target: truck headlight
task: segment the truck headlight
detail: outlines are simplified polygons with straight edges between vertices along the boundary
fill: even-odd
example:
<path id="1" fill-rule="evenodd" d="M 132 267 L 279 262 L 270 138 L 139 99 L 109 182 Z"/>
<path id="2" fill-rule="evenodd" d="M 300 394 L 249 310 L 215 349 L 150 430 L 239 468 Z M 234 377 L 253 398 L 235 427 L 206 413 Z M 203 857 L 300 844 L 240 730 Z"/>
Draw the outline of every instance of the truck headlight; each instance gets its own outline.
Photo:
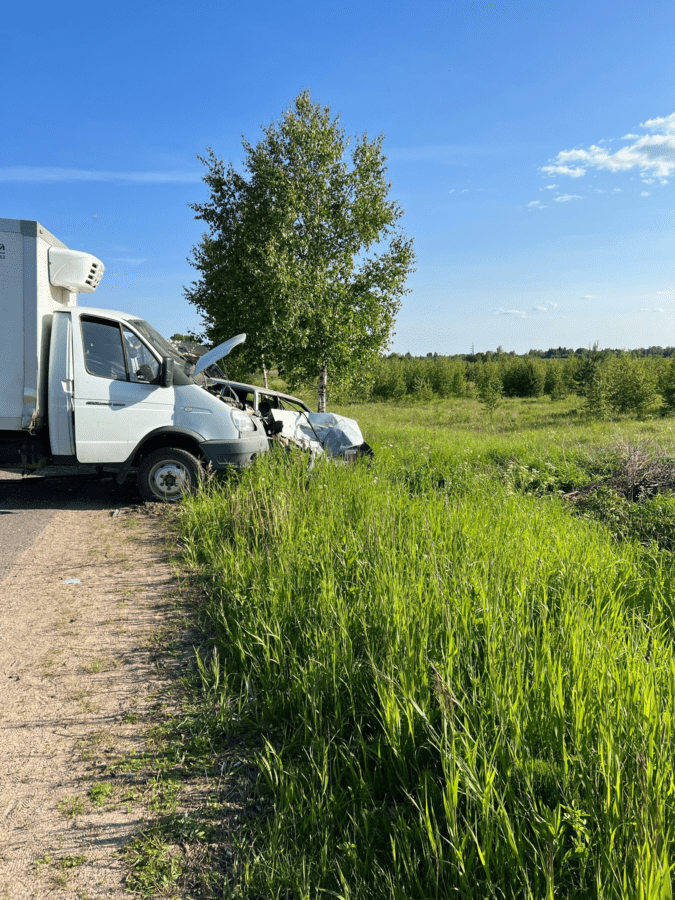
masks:
<path id="1" fill-rule="evenodd" d="M 240 433 L 251 432 L 255 432 L 255 427 L 249 415 L 241 410 L 233 409 L 231 411 L 231 417 L 234 424 Z"/>

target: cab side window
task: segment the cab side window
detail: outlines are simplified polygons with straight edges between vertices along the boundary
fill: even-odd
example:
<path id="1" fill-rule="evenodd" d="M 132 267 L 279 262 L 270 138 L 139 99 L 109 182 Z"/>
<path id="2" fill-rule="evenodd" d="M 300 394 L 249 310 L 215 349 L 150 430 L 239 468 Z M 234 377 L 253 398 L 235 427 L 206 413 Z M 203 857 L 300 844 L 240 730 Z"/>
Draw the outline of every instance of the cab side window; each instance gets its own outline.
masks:
<path id="1" fill-rule="evenodd" d="M 160 365 L 156 358 L 136 335 L 124 326 L 123 333 L 129 369 L 130 381 L 139 383 L 154 384 L 159 383 Z"/>
<path id="2" fill-rule="evenodd" d="M 83 340 L 85 365 L 87 370 L 90 374 L 113 380 L 127 381 L 127 374 L 121 333 L 118 324 L 101 320 L 89 319 L 82 317 L 81 322 Z"/>

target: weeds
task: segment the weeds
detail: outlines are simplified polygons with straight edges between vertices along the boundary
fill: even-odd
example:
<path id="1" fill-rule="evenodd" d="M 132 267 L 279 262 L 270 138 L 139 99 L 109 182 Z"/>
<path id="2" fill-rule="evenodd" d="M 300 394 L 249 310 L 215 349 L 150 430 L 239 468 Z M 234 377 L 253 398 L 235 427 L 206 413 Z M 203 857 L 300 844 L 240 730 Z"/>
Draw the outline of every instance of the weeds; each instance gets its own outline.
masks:
<path id="1" fill-rule="evenodd" d="M 675 779 L 675 693 L 672 609 L 673 562 L 629 541 L 619 547 L 600 522 L 571 517 L 561 502 L 542 503 L 538 497 L 588 485 L 593 479 L 588 442 L 569 448 L 553 437 L 475 439 L 455 433 L 451 453 L 437 437 L 410 426 L 408 438 L 372 466 L 316 467 L 310 477 L 301 461 L 269 457 L 222 490 L 213 484 L 179 510 L 186 559 L 200 574 L 208 596 L 202 615 L 216 634 L 213 649 L 198 656 L 203 695 L 214 722 L 233 734 L 255 727 L 266 739 L 256 755 L 261 813 L 235 878 L 242 897 L 312 897 L 322 894 L 347 898 L 568 897 L 666 897 L 675 820 L 671 786 Z M 611 476 L 610 455 L 594 454 Z"/>
<path id="2" fill-rule="evenodd" d="M 177 846 L 167 841 L 161 831 L 156 830 L 140 834 L 125 848 L 124 855 L 130 870 L 127 880 L 127 888 L 146 896 L 153 896 L 160 893 L 166 897 L 166 892 L 176 888 L 183 873 L 180 850 Z"/>
<path id="3" fill-rule="evenodd" d="M 90 788 L 89 797 L 94 806 L 104 806 L 108 800 L 112 791 L 112 785 L 107 782 L 100 782 L 95 784 Z"/>
<path id="4" fill-rule="evenodd" d="M 52 862 L 52 857 L 49 855 L 44 855 L 44 856 L 37 858 L 34 863 L 36 870 L 37 875 L 40 875 L 41 870 L 42 866 L 49 866 Z"/>
<path id="5" fill-rule="evenodd" d="M 86 663 L 82 665 L 82 669 L 89 674 L 96 674 L 116 668 L 119 665 L 117 661 L 108 657 L 94 657 Z"/>
<path id="6" fill-rule="evenodd" d="M 75 795 L 76 796 L 66 798 L 58 803 L 57 806 L 61 815 L 66 818 L 73 818 L 81 814 L 84 810 L 85 806 L 85 802 L 82 797 Z"/>

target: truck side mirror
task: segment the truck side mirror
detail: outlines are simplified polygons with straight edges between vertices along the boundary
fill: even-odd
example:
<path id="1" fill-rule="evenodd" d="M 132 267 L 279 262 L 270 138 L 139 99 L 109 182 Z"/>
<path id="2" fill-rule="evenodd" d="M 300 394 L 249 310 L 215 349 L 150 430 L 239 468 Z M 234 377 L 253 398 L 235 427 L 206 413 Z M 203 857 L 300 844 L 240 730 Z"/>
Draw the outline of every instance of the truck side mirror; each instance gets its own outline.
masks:
<path id="1" fill-rule="evenodd" d="M 174 378 L 174 359 L 167 357 L 162 357 L 161 374 L 161 380 L 160 382 L 162 387 L 169 387 L 173 386 Z"/>

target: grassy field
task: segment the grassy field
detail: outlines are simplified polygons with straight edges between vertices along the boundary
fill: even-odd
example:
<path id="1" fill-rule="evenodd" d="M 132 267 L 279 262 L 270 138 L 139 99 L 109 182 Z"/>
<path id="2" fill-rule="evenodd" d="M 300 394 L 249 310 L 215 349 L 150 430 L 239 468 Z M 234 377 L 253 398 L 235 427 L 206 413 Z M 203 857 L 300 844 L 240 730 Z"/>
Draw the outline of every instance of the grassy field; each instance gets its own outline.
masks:
<path id="1" fill-rule="evenodd" d="M 673 419 L 588 423 L 570 401 L 507 401 L 490 417 L 473 400 L 404 405 L 374 404 L 348 408 L 377 452 L 376 461 L 347 468 L 325 464 L 308 471 L 305 457 L 272 453 L 251 470 L 186 501 L 180 512 L 185 562 L 199 571 L 209 597 L 204 611 L 214 636 L 212 651 L 201 660 L 204 689 L 220 727 L 234 731 L 256 728 L 261 815 L 239 865 L 233 895 L 251 898 L 485 898 L 669 898 L 675 824 L 675 669 L 671 535 L 675 535 L 675 502 L 662 495 L 631 502 L 605 485 L 619 471 L 635 480 L 646 457 L 668 462 L 675 435 Z M 585 494 L 579 503 L 561 496 L 576 491 Z"/>

